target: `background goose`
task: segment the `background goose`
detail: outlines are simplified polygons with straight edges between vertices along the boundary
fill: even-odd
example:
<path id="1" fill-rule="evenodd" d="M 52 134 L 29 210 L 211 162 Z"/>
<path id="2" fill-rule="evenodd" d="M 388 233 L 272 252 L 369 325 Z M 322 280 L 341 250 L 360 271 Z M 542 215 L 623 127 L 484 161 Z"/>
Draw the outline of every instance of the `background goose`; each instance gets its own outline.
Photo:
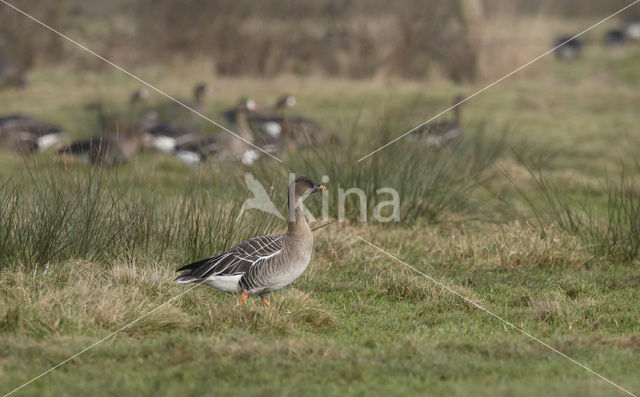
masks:
<path id="1" fill-rule="evenodd" d="M 463 136 L 464 132 L 461 122 L 461 105 L 457 105 L 457 104 L 464 100 L 463 96 L 458 95 L 454 97 L 452 105 L 456 105 L 453 109 L 453 119 L 434 122 L 425 125 L 416 131 L 417 136 L 428 144 L 430 145 L 439 146 L 449 141 Z"/>
<path id="2" fill-rule="evenodd" d="M 252 165 L 259 157 L 257 151 L 247 142 L 254 143 L 254 136 L 248 124 L 247 115 L 252 109 L 255 109 L 255 104 L 252 100 L 246 99 L 241 99 L 233 110 L 227 112 L 231 118 L 230 122 L 232 123 L 234 132 L 239 136 L 245 139 L 245 141 L 227 132 L 221 132 L 215 135 L 207 136 L 200 136 L 195 134 L 191 134 L 187 136 L 179 137 L 172 142 L 172 153 L 187 165 L 194 165 L 204 160 L 208 157 L 214 155 L 222 160 L 233 161 L 239 161 L 246 165 Z"/>
<path id="3" fill-rule="evenodd" d="M 269 153 L 276 153 L 281 151 L 283 147 L 282 137 L 283 125 L 285 118 L 285 109 L 294 108 L 297 102 L 295 97 L 287 94 L 282 96 L 277 99 L 273 107 L 262 105 L 256 105 L 247 112 L 247 118 L 250 128 L 254 135 L 255 143 Z M 223 112 L 223 117 L 227 122 L 235 124 L 235 108 Z"/>
<path id="4" fill-rule="evenodd" d="M 603 44 L 608 47 L 613 47 L 620 46 L 626 44 L 627 40 L 627 36 L 623 30 L 616 29 L 612 29 L 605 32 L 603 39 Z"/>
<path id="5" fill-rule="evenodd" d="M 282 96 L 276 101 L 275 105 L 275 109 L 278 110 L 282 110 L 289 109 L 295 107 L 297 103 L 297 99 L 292 95 L 287 94 Z"/>
<path id="6" fill-rule="evenodd" d="M 38 142 L 32 134 L 21 132 L 7 132 L 0 129 L 0 148 L 10 151 L 13 151 L 24 154 L 32 153 L 38 149 Z"/>
<path id="7" fill-rule="evenodd" d="M 197 111 L 201 113 L 204 109 L 205 103 L 207 98 L 213 94 L 213 90 L 208 83 L 199 83 L 194 87 L 193 96 L 194 100 L 191 107 Z"/>
<path id="8" fill-rule="evenodd" d="M 184 272 L 175 279 L 179 283 L 201 282 L 223 292 L 241 294 L 240 304 L 244 303 L 250 295 L 259 295 L 264 305 L 270 306 L 270 292 L 281 289 L 293 283 L 304 271 L 310 262 L 313 246 L 313 235 L 305 219 L 301 205 L 303 196 L 326 189 L 325 185 L 320 185 L 306 177 L 297 177 L 289 188 L 289 222 L 287 231 L 282 234 L 275 234 L 256 237 L 243 242 L 223 253 L 179 268 L 178 272 Z"/>
<path id="9" fill-rule="evenodd" d="M 64 134 L 62 130 L 56 126 L 42 121 L 32 116 L 24 114 L 15 114 L 0 118 L 0 146 L 24 153 L 31 152 L 37 150 L 42 150 L 59 145 L 62 141 Z"/>
<path id="10" fill-rule="evenodd" d="M 326 143 L 339 143 L 339 139 L 320 124 L 320 123 L 313 119 L 297 115 L 288 116 L 282 115 L 268 118 L 261 116 L 252 115 L 250 120 L 252 129 L 255 133 L 256 141 L 257 145 L 270 152 L 280 152 L 289 149 L 306 147 Z"/>
<path id="11" fill-rule="evenodd" d="M 160 120 L 170 120 L 181 124 L 186 123 L 188 124 L 200 122 L 199 116 L 198 116 L 178 103 L 172 101 L 167 103 L 162 104 L 157 111 L 158 116 Z M 184 104 L 200 113 L 204 112 L 206 105 L 206 99 L 213 94 L 213 90 L 209 84 L 203 82 L 195 85 L 192 91 L 192 99 L 178 99 Z"/>
<path id="12" fill-rule="evenodd" d="M 274 104 L 274 106 L 272 107 L 264 105 L 256 105 L 256 109 L 252 112 L 252 116 L 268 118 L 277 117 L 282 116 L 287 109 L 295 108 L 297 101 L 295 97 L 288 94 L 286 94 L 279 97 Z"/>
<path id="13" fill-rule="evenodd" d="M 156 124 L 157 115 L 153 111 L 147 112 L 141 117 L 143 111 L 142 106 L 150 97 L 148 90 L 144 88 L 135 89 L 129 96 L 128 103 L 124 108 L 117 109 L 101 101 L 96 101 L 85 104 L 84 109 L 95 114 L 96 126 L 96 130 L 103 132 L 111 131 L 138 123 L 143 123 L 149 128 Z"/>
<path id="14" fill-rule="evenodd" d="M 215 139 L 217 143 L 216 151 L 216 156 L 223 160 L 230 160 L 234 161 L 239 160 L 246 165 L 250 165 L 258 159 L 259 155 L 249 143 L 254 143 L 254 135 L 250 128 L 248 120 L 248 114 L 256 109 L 255 101 L 249 99 L 243 98 L 237 104 L 232 114 L 233 120 L 234 132 L 245 141 L 226 132 L 218 133 Z"/>
<path id="15" fill-rule="evenodd" d="M 561 46 L 556 48 L 554 52 L 557 58 L 563 60 L 568 60 L 573 59 L 579 56 L 582 50 L 582 42 L 577 38 L 572 38 L 572 36 L 561 36 L 556 39 L 553 44 L 553 47 Z"/>
<path id="16" fill-rule="evenodd" d="M 66 147 L 59 150 L 59 154 L 67 154 L 79 157 L 86 161 L 96 165 L 113 166 L 121 164 L 130 160 L 140 149 L 144 140 L 141 127 L 135 124 L 122 134 L 103 135 L 86 140 L 77 141 Z"/>
<path id="17" fill-rule="evenodd" d="M 177 157 L 184 163 L 188 165 L 195 165 L 205 160 L 208 156 L 213 155 L 219 151 L 219 138 L 216 136 L 208 136 L 204 137 L 199 137 L 176 145 L 173 154 Z"/>
<path id="18" fill-rule="evenodd" d="M 149 147 L 158 151 L 166 153 L 174 153 L 182 145 L 188 144 L 195 141 L 200 138 L 198 134 L 183 126 L 177 126 L 167 122 L 162 122 L 160 123 L 152 123 L 152 125 L 145 128 L 145 135 Z"/>
<path id="19" fill-rule="evenodd" d="M 187 144 L 191 144 L 202 137 L 190 129 L 181 124 L 177 125 L 173 123 L 176 120 L 183 122 L 192 121 L 196 125 L 198 120 L 196 115 L 172 101 L 168 106 L 170 111 L 161 112 L 163 119 L 172 121 L 157 122 L 150 127 L 146 129 L 145 133 L 150 147 L 161 152 L 168 153 L 175 153 L 180 150 L 179 146 Z M 183 101 L 186 105 L 199 112 L 203 112 L 206 97 L 212 95 L 212 88 L 206 83 L 200 83 L 195 86 L 193 92 L 193 102 Z M 157 112 L 153 112 L 157 118 Z M 186 111 L 189 117 L 194 117 L 189 120 Z"/>
<path id="20" fill-rule="evenodd" d="M 140 105 L 149 99 L 149 92 L 144 88 L 139 88 L 134 91 L 131 95 L 129 101 L 130 120 L 134 120 L 137 115 L 139 111 Z"/>

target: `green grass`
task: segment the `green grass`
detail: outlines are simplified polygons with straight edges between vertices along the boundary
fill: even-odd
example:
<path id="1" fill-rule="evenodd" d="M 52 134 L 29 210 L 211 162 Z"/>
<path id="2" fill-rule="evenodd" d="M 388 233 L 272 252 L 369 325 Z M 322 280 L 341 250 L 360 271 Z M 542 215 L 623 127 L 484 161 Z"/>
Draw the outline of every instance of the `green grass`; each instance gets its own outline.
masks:
<path id="1" fill-rule="evenodd" d="M 174 158 L 147 152 L 118 169 L 94 169 L 46 154 L 24 159 L 3 152 L 0 162 L 0 393 L 9 391 L 189 288 L 172 283 L 175 269 L 193 259 L 213 254 L 248 236 L 284 229 L 284 223 L 251 211 L 237 224 L 235 220 L 242 201 L 249 196 L 242 181 L 247 170 L 273 188 L 274 203 L 283 204 L 288 171 L 330 177 L 332 217 L 336 215 L 337 189 L 357 186 L 368 192 L 372 207 L 378 187 L 394 187 L 402 194 L 400 224 L 359 223 L 355 203 L 347 201 L 346 222 L 318 229 L 312 264 L 294 286 L 274 294 L 269 309 L 253 298 L 243 307 L 236 306 L 236 298 L 200 286 L 23 389 L 15 395 L 415 395 L 623 395 L 618 390 L 356 239 L 362 236 L 629 390 L 639 393 L 640 297 L 637 221 L 637 172 L 629 167 L 621 180 L 622 164 L 636 164 L 637 116 L 636 49 L 610 59 L 599 49 L 586 53 L 584 61 L 562 64 L 549 60 L 539 65 L 535 78 L 508 80 L 468 102 L 463 114 L 467 135 L 460 145 L 440 150 L 425 149 L 406 139 L 358 165 L 354 161 L 444 108 L 456 92 L 470 93 L 481 86 L 455 86 L 443 81 L 394 83 L 284 78 L 274 80 L 214 80 L 210 70 L 194 63 L 179 69 L 147 68 L 135 72 L 173 94 L 187 98 L 189 90 L 185 75 L 213 81 L 216 93 L 206 113 L 214 115 L 247 94 L 266 104 L 284 87 L 299 98 L 299 112 L 315 116 L 345 140 L 343 146 L 305 151 L 286 158 L 283 166 L 266 160 L 253 168 L 213 163 L 189 169 Z M 137 84 L 118 73 L 69 72 L 61 69 L 34 72 L 32 87 L 24 93 L 0 92 L 2 112 L 25 111 L 63 125 L 73 137 L 91 135 L 96 122 L 82 104 L 99 99 L 117 110 Z M 566 207 L 584 221 L 578 229 L 563 223 Z M 320 203 L 317 197 L 309 207 L 317 213 Z M 164 100 L 154 95 L 150 107 Z"/>

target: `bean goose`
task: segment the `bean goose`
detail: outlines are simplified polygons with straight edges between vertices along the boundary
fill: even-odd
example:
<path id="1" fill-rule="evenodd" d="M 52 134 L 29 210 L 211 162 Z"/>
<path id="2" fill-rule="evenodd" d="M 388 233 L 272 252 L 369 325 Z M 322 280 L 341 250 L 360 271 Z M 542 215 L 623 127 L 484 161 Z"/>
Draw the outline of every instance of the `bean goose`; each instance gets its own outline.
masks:
<path id="1" fill-rule="evenodd" d="M 457 105 L 465 98 L 459 95 L 454 97 L 453 104 L 454 105 L 453 112 L 454 116 L 452 120 L 444 120 L 426 124 L 416 131 L 418 137 L 429 145 L 432 145 L 438 147 L 447 142 L 463 136 L 464 130 L 461 124 L 461 105 Z"/>
<path id="2" fill-rule="evenodd" d="M 22 114 L 15 114 L 0 118 L 0 147 L 24 153 L 29 153 L 38 150 L 43 150 L 60 144 L 64 135 L 63 131 L 56 126 L 39 120 L 33 116 Z"/>
<path id="3" fill-rule="evenodd" d="M 265 306 L 270 306 L 270 293 L 292 284 L 304 271 L 310 262 L 313 246 L 313 234 L 303 214 L 302 205 L 303 197 L 312 193 L 327 189 L 324 185 L 320 185 L 306 177 L 297 177 L 289 188 L 289 223 L 286 233 L 260 236 L 245 241 L 221 254 L 186 265 L 176 270 L 182 273 L 175 279 L 179 283 L 201 282 L 222 292 L 241 294 L 240 305 L 251 295 L 258 295 Z"/>
<path id="4" fill-rule="evenodd" d="M 92 164 L 104 166 L 115 166 L 129 161 L 140 149 L 144 140 L 141 128 L 137 123 L 123 133 L 99 136 L 86 140 L 77 141 L 66 147 L 59 150 L 58 154 L 66 154 L 76 156 Z"/>

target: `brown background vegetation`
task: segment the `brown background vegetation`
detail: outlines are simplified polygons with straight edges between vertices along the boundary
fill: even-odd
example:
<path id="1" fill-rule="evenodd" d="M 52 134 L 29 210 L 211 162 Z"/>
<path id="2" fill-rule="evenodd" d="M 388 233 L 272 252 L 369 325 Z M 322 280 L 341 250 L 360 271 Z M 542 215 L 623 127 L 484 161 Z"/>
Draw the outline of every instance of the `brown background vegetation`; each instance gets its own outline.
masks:
<path id="1" fill-rule="evenodd" d="M 57 0 L 45 3 L 27 0 L 18 5 L 62 32 L 66 32 L 110 59 L 129 65 L 162 63 L 182 59 L 209 59 L 219 75 L 271 77 L 283 73 L 302 75 L 319 74 L 353 78 L 384 77 L 423 78 L 437 72 L 457 82 L 472 81 L 485 75 L 480 54 L 494 60 L 505 51 L 517 52 L 523 46 L 511 34 L 509 48 L 496 39 L 487 44 L 487 37 L 492 38 L 487 22 L 498 15 L 529 15 L 541 18 L 561 18 L 565 16 L 600 18 L 630 2 L 623 0 L 603 1 L 591 0 L 539 1 L 471 0 L 405 0 L 393 2 L 378 0 L 323 0 L 309 1 L 273 0 L 262 2 L 247 0 L 121 0 L 106 2 L 94 0 Z M 37 64 L 46 65 L 64 62 L 83 67 L 99 68 L 105 66 L 64 44 L 53 33 L 45 34 L 41 28 L 5 5 L 0 10 L 0 58 L 8 58 L 27 70 Z M 522 57 L 509 56 L 510 63 Z"/>

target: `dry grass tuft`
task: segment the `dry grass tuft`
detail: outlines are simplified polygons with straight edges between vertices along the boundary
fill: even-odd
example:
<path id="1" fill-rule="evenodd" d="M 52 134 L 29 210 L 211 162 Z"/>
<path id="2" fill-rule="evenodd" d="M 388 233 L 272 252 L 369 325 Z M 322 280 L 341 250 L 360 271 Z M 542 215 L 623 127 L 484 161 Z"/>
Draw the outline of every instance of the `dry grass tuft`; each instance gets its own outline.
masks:
<path id="1" fill-rule="evenodd" d="M 289 288 L 272 294 L 271 307 L 264 307 L 259 299 L 251 296 L 245 305 L 237 306 L 235 296 L 226 298 L 221 302 L 216 302 L 212 296 L 221 294 L 208 288 L 204 294 L 204 299 L 190 302 L 185 309 L 193 308 L 197 311 L 192 315 L 199 320 L 198 328 L 203 332 L 216 332 L 231 328 L 236 328 L 248 331 L 255 331 L 280 334 L 294 334 L 305 331 L 318 331 L 332 327 L 334 323 L 334 317 L 308 294 L 293 288 Z M 194 303 L 198 307 L 193 307 Z"/>
<path id="2" fill-rule="evenodd" d="M 442 288 L 437 286 L 420 275 L 414 274 L 410 274 L 405 271 L 401 271 L 385 270 L 374 277 L 374 287 L 379 294 L 398 301 L 408 301 L 412 303 L 435 299 L 443 293 Z"/>
<path id="3" fill-rule="evenodd" d="M 539 298 L 531 298 L 531 305 L 533 309 L 533 315 L 536 320 L 551 323 L 558 322 L 556 321 L 566 319 L 566 314 L 567 312 L 565 302 L 561 302 L 555 299 L 546 297 Z"/>

